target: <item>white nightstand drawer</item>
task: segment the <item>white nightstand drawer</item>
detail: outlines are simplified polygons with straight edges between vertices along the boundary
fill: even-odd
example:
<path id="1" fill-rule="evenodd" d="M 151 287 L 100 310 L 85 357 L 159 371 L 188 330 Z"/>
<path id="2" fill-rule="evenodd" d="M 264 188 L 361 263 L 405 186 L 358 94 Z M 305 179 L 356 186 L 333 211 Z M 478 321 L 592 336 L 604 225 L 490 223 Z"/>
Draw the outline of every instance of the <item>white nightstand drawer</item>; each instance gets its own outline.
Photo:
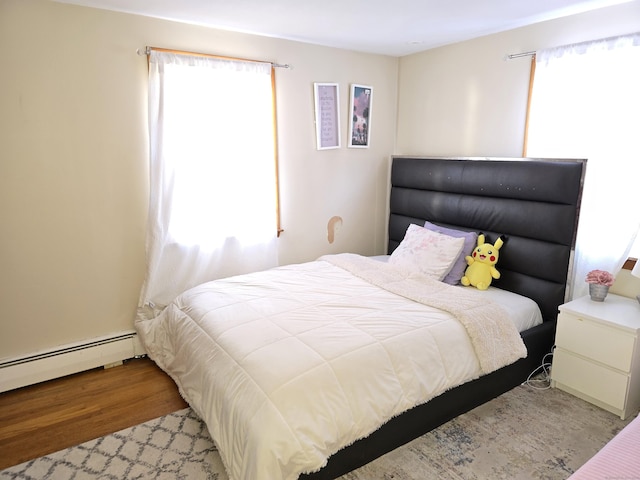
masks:
<path id="1" fill-rule="evenodd" d="M 560 348 L 555 348 L 551 374 L 552 380 L 581 392 L 619 410 L 624 410 L 629 380 L 628 376 L 598 364 L 592 363 Z"/>
<path id="2" fill-rule="evenodd" d="M 631 371 L 632 358 L 634 350 L 635 337 L 624 331 L 609 327 L 562 312 L 559 314 L 556 335 L 556 346 L 589 358 L 627 373 Z"/>

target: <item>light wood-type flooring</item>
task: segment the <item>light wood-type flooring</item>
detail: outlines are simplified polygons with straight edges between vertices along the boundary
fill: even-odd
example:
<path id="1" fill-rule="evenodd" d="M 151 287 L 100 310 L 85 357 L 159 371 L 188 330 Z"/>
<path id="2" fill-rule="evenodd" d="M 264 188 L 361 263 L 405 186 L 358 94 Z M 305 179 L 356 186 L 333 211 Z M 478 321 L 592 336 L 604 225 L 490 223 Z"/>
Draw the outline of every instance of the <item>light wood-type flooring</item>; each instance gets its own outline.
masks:
<path id="1" fill-rule="evenodd" d="M 187 407 L 173 381 L 148 358 L 127 360 L 123 365 L 107 369 L 97 369 L 6 392 L 0 394 L 0 470 L 5 468 L 127 428 Z"/>

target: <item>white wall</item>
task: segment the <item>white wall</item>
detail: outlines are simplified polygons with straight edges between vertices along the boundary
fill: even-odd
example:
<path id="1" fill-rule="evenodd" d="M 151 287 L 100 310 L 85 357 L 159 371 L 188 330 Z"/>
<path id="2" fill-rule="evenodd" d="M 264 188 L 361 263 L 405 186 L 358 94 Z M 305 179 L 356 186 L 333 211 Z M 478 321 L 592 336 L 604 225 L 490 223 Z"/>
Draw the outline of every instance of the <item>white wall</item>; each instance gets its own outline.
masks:
<path id="1" fill-rule="evenodd" d="M 522 156 L 530 70 L 530 57 L 504 61 L 506 55 L 640 31 L 640 0 L 629 3 L 529 26 L 400 58 L 399 75 L 398 128 L 395 152 L 410 155 L 495 156 Z"/>
<path id="2" fill-rule="evenodd" d="M 282 226 L 285 230 L 280 239 L 280 255 L 282 264 L 310 260 L 326 253 L 353 251 L 368 255 L 384 251 L 389 156 L 393 151 L 396 112 L 398 59 L 229 32 L 40 0 L 0 0 L 0 45 L 4 45 L 0 68 L 0 361 L 83 340 L 131 329 L 145 266 L 144 245 L 147 199 L 146 57 L 136 55 L 136 50 L 147 45 L 293 64 L 293 70 L 277 70 L 277 97 L 281 182 Z M 315 150 L 313 82 L 336 82 L 340 84 L 342 139 L 346 147 L 349 83 L 360 83 L 374 86 L 370 149 Z M 327 222 L 335 215 L 344 219 L 332 245 L 327 240 Z"/>

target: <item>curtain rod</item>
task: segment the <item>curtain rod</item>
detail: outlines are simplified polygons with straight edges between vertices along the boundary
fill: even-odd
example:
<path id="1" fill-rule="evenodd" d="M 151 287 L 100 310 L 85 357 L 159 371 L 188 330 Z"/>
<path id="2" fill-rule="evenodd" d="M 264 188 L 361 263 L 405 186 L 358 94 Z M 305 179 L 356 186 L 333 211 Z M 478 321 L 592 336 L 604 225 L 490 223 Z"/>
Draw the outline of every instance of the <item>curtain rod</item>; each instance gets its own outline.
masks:
<path id="1" fill-rule="evenodd" d="M 527 52 L 512 54 L 507 55 L 506 58 L 510 60 L 512 59 L 529 56 L 534 56 L 536 55 L 536 51 L 530 51 L 528 52 Z"/>
<path id="2" fill-rule="evenodd" d="M 154 47 L 146 46 L 143 48 L 137 48 L 136 53 L 140 56 L 149 55 L 152 50 L 174 53 L 179 54 L 192 55 L 205 57 L 240 61 L 262 63 L 269 63 L 274 68 L 281 68 L 290 69 L 293 67 L 288 64 L 281 64 L 270 62 L 265 62 L 257 60 L 247 59 L 232 57 L 228 57 L 217 55 L 192 52 L 160 48 Z"/>
<path id="3" fill-rule="evenodd" d="M 583 45 L 592 44 L 595 42 L 608 42 L 629 37 L 635 37 L 640 35 L 640 32 L 635 32 L 635 33 L 619 35 L 603 38 L 593 40 L 589 40 L 570 44 L 563 45 L 562 47 L 548 47 L 551 48 L 558 48 L 575 47 Z M 512 54 L 504 56 L 507 59 L 512 59 L 527 56 L 535 56 L 537 52 L 535 51 Z"/>

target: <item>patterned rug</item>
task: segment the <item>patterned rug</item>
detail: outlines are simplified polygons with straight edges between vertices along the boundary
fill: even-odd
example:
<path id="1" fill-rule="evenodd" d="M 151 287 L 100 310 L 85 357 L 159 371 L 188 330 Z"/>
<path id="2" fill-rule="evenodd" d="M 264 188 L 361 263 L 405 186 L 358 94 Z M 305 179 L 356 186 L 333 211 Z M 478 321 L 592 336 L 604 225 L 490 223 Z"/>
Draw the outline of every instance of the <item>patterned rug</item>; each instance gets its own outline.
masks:
<path id="1" fill-rule="evenodd" d="M 341 480 L 426 480 L 533 479 L 564 480 L 594 454 L 632 419 L 622 420 L 614 415 L 556 389 L 536 389 L 529 386 L 520 386 L 478 408 L 451 421 L 431 432 L 357 470 L 342 476 Z M 0 479 L 114 479 L 159 479 L 228 480 L 219 456 L 203 424 L 191 409 L 185 409 L 143 424 L 1 471 Z"/>

